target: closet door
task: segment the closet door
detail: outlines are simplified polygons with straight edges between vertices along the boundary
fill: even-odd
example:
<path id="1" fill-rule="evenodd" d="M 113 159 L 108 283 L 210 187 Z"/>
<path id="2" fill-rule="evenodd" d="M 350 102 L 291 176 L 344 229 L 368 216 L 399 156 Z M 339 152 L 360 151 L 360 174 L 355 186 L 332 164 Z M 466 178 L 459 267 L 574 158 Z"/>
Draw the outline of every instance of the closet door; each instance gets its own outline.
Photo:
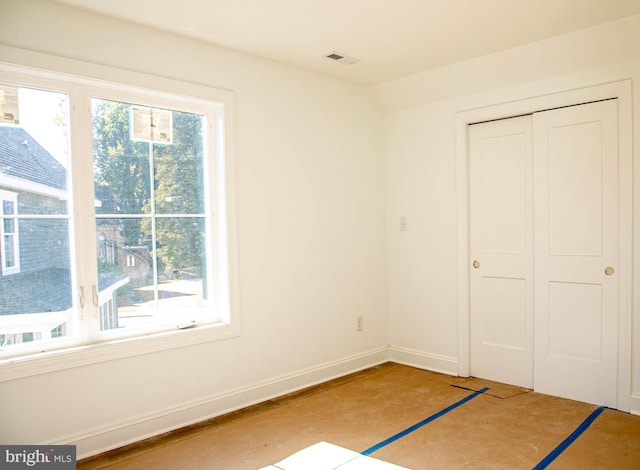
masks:
<path id="1" fill-rule="evenodd" d="M 533 251 L 532 160 L 532 117 L 527 116 L 473 125 L 469 127 L 470 188 L 470 250 L 472 266 L 470 279 L 471 375 L 533 389 Z"/>
<path id="2" fill-rule="evenodd" d="M 618 281 L 616 271 L 618 256 L 618 186 L 617 99 L 553 110 L 534 114 L 535 272 L 535 391 L 616 408 L 617 364 Z"/>

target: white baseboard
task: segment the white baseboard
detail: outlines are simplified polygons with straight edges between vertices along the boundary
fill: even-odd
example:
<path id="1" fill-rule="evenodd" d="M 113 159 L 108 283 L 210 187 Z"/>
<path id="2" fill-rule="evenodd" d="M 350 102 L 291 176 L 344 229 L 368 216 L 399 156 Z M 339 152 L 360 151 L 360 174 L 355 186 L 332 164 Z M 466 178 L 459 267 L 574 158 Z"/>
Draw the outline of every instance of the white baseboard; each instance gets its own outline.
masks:
<path id="1" fill-rule="evenodd" d="M 458 362 L 456 358 L 451 357 L 427 353 L 420 351 L 391 346 L 389 352 L 389 360 L 398 363 L 436 372 L 454 376 L 458 375 Z"/>
<path id="2" fill-rule="evenodd" d="M 85 458 L 151 437 L 221 415 L 349 374 L 389 361 L 389 349 L 385 347 L 364 353 L 278 377 L 242 388 L 210 396 L 200 400 L 161 410 L 151 414 L 136 417 L 62 438 L 51 444 L 69 444 L 76 445 L 78 459 Z"/>
<path id="3" fill-rule="evenodd" d="M 85 458 L 212 418 L 343 376 L 390 361 L 430 371 L 454 376 L 458 375 L 458 362 L 455 358 L 404 348 L 391 346 L 377 349 L 364 353 L 281 376 L 242 388 L 210 396 L 200 400 L 161 410 L 152 414 L 136 416 L 129 419 L 61 438 L 50 444 L 71 444 L 77 446 L 77 459 Z M 630 414 L 640 415 L 640 394 L 631 394 Z"/>
<path id="4" fill-rule="evenodd" d="M 634 415 L 639 415 L 640 417 L 640 394 L 634 393 L 632 393 L 630 399 L 630 413 Z"/>
<path id="5" fill-rule="evenodd" d="M 210 396 L 200 400 L 161 410 L 152 414 L 136 416 L 130 419 L 62 438 L 51 444 L 72 444 L 77 446 L 77 458 L 82 459 L 151 437 L 212 418 L 299 390 L 387 362 L 393 362 L 453 376 L 458 375 L 458 362 L 455 358 L 399 347 L 385 347 L 281 376 L 242 388 Z M 630 414 L 640 415 L 640 394 L 631 394 Z"/>

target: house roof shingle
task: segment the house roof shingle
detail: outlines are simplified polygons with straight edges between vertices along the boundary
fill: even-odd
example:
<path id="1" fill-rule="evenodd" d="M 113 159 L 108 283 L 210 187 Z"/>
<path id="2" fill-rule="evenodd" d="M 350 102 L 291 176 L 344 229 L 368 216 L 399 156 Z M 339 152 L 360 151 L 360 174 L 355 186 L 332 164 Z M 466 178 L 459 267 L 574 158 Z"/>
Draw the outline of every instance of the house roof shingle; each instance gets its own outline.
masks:
<path id="1" fill-rule="evenodd" d="M 0 126 L 0 173 L 16 177 L 62 190 L 66 190 L 66 169 L 26 131 L 22 127 L 6 126 Z"/>

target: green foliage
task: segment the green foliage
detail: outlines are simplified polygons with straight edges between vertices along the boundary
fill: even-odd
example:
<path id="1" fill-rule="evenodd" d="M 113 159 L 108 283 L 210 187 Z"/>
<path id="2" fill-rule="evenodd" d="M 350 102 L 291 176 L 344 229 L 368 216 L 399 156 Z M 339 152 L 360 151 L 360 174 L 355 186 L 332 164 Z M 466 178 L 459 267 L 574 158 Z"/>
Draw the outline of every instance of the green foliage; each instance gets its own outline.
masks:
<path id="1" fill-rule="evenodd" d="M 112 263 L 102 260 L 98 259 L 98 272 L 103 273 L 110 273 L 121 274 L 121 269 L 116 265 Z"/>
<path id="2" fill-rule="evenodd" d="M 130 104 L 100 100 L 94 100 L 93 128 L 94 166 L 95 184 L 110 187 L 119 213 L 128 214 L 143 213 L 142 209 L 150 196 L 150 169 L 148 143 L 136 142 L 130 140 Z"/>
<path id="3" fill-rule="evenodd" d="M 113 214 L 114 218 L 121 214 L 138 215 L 155 213 L 161 215 L 198 215 L 204 213 L 203 154 L 202 141 L 202 116 L 173 111 L 173 144 L 164 144 L 133 141 L 130 137 L 130 104 L 101 100 L 93 100 L 93 142 L 96 195 L 99 187 L 106 187 L 113 198 L 112 203 L 103 202 L 103 213 Z M 201 267 L 204 256 L 203 224 L 200 218 L 158 217 L 156 221 L 156 247 L 150 246 L 150 250 L 158 259 L 158 266 L 162 266 L 169 277 L 174 271 L 184 270 L 202 277 Z M 121 218 L 121 233 L 124 245 L 135 246 L 149 243 L 152 238 L 152 223 L 150 218 Z"/>

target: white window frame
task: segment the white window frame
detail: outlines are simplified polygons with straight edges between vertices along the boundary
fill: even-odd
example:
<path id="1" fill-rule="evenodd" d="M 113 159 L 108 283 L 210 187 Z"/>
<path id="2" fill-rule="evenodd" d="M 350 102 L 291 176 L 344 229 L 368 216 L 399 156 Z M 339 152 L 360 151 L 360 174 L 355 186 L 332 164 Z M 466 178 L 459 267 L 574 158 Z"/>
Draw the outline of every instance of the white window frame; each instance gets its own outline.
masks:
<path id="1" fill-rule="evenodd" d="M 95 226 L 93 197 L 85 198 L 77 198 L 72 217 L 73 236 L 75 240 L 72 258 L 78 273 L 78 281 L 74 294 L 74 305 L 79 305 L 82 297 L 85 308 L 80 312 L 79 325 L 82 334 L 78 338 L 60 338 L 48 345 L 22 345 L 3 358 L 0 350 L 0 382 L 42 373 L 176 348 L 239 336 L 237 260 L 236 195 L 236 171 L 234 147 L 234 93 L 225 90 L 76 61 L 47 57 L 47 70 L 33 67 L 33 61 L 40 62 L 42 57 L 11 50 L 12 63 L 0 62 L 0 81 L 67 93 L 70 101 L 71 141 L 70 146 L 73 171 L 89 174 L 92 170 L 92 160 L 85 157 L 92 153 L 90 97 L 131 101 L 131 96 L 144 97 L 147 104 L 189 112 L 206 108 L 209 128 L 208 142 L 214 156 L 208 176 L 209 188 L 216 188 L 211 194 L 210 230 L 213 235 L 213 249 L 207 251 L 211 267 L 215 266 L 214 282 L 216 322 L 187 329 L 138 332 L 122 335 L 101 334 L 99 327 L 99 308 L 90 301 L 94 290 L 97 260 L 95 240 L 83 233 L 87 227 Z M 72 181 L 74 194 L 93 194 L 93 182 L 83 178 L 76 178 Z M 69 75 L 63 70 L 74 70 L 79 75 Z"/>
<path id="2" fill-rule="evenodd" d="M 8 201 L 13 203 L 14 211 L 10 216 L 15 216 L 18 214 L 17 193 L 4 190 L 0 190 L 0 249 L 1 269 L 2 276 L 5 276 L 18 273 L 20 272 L 19 228 L 18 226 L 18 218 L 13 218 L 14 224 L 14 231 L 11 232 L 12 238 L 11 246 L 12 245 L 15 266 L 6 266 L 6 260 L 7 244 L 5 238 L 6 237 L 4 220 L 7 214 L 4 214 L 4 202 Z"/>
<path id="3" fill-rule="evenodd" d="M 135 267 L 136 265 L 136 260 L 135 256 L 131 253 L 127 253 L 126 258 L 126 266 L 129 267 Z"/>

